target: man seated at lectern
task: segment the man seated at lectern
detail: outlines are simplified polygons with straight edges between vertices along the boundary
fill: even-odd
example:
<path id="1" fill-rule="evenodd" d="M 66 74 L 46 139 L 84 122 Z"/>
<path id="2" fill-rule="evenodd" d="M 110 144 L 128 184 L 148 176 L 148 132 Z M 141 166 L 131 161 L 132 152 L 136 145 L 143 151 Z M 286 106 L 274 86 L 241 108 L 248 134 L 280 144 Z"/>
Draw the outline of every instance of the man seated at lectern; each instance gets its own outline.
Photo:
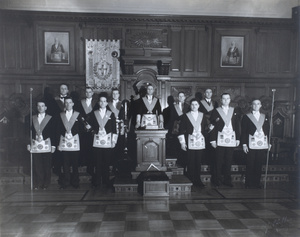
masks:
<path id="1" fill-rule="evenodd" d="M 154 87 L 150 84 L 147 84 L 147 91 L 146 95 L 141 99 L 140 107 L 139 105 L 136 121 L 136 129 L 140 127 L 148 129 L 163 129 L 164 120 L 163 119 L 163 115 L 161 110 L 161 106 L 158 98 L 157 98 L 153 95 L 154 91 Z"/>

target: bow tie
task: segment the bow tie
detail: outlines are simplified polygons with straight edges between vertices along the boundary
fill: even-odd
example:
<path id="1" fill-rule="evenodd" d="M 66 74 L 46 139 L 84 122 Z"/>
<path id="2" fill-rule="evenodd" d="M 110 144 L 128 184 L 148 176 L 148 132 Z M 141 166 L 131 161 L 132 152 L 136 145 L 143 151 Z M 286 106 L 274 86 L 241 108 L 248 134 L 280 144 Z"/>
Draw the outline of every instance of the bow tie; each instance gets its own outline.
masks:
<path id="1" fill-rule="evenodd" d="M 67 96 L 60 96 L 60 99 L 63 99 Z"/>

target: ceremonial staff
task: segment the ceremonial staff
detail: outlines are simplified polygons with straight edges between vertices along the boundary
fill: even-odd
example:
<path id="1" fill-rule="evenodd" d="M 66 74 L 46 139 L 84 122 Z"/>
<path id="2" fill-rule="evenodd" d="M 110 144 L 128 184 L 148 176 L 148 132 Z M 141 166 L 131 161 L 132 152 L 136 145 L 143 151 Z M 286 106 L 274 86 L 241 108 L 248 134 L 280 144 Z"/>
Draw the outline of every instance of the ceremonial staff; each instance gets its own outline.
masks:
<path id="1" fill-rule="evenodd" d="M 267 176 L 268 170 L 269 158 L 270 150 L 271 138 L 273 123 L 273 117 L 274 101 L 276 89 L 272 89 L 272 104 L 271 111 L 270 122 L 270 126 L 268 138 L 268 142 L 269 146 L 267 152 L 267 158 L 265 168 L 265 174 L 264 185 L 264 189 L 266 189 Z"/>
<path id="2" fill-rule="evenodd" d="M 32 94 L 33 88 L 30 88 L 30 161 L 31 177 L 31 190 L 33 190 L 33 164 L 32 147 L 33 146 L 32 139 Z"/>

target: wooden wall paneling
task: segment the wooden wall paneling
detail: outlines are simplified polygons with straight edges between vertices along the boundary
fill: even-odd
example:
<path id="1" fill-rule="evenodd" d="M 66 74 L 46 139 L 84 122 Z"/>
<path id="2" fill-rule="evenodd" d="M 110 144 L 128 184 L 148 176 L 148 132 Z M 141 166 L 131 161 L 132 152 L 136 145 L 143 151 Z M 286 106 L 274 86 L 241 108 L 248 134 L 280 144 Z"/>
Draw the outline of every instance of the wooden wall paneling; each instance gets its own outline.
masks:
<path id="1" fill-rule="evenodd" d="M 211 32 L 212 32 L 210 27 L 206 26 L 197 30 L 197 46 L 198 48 L 196 56 L 197 56 L 196 65 L 197 63 L 197 72 L 199 76 L 209 76 L 210 74 L 211 60 Z"/>
<path id="2" fill-rule="evenodd" d="M 4 28 L 4 66 L 7 72 L 8 71 L 17 70 L 18 68 L 17 62 L 18 63 L 17 59 L 19 54 L 18 53 L 17 43 L 19 39 L 18 36 L 19 35 L 17 31 L 18 27 L 16 27 L 16 25 L 7 24 Z"/>
<path id="3" fill-rule="evenodd" d="M 195 41 L 196 43 L 195 35 L 196 37 L 196 30 L 193 26 L 193 28 L 185 28 L 184 31 L 184 43 L 183 41 L 184 47 L 184 52 L 183 57 L 184 55 L 183 73 L 182 71 L 183 76 L 194 76 L 196 75 L 195 70 L 195 66 L 198 53 L 197 52 L 198 47 L 197 47 Z"/>
<path id="4" fill-rule="evenodd" d="M 97 32 L 97 39 L 100 40 L 107 40 L 109 39 L 108 34 L 108 28 L 111 26 L 104 25 L 99 25 L 101 26 L 97 26 L 96 30 Z"/>
<path id="5" fill-rule="evenodd" d="M 244 77 L 248 77 L 250 74 L 250 64 L 251 54 L 249 49 L 250 47 L 250 41 L 252 29 L 248 28 L 233 28 L 235 27 L 227 28 L 214 28 L 214 37 L 213 41 L 214 45 L 213 54 L 213 67 L 212 71 L 215 76 L 219 76 Z M 244 37 L 243 60 L 243 66 L 241 67 L 229 66 L 231 67 L 221 67 L 221 42 L 222 36 Z"/>
<path id="6" fill-rule="evenodd" d="M 204 82 L 206 83 L 196 83 L 195 86 L 196 90 L 195 91 L 195 97 L 199 98 L 200 99 L 204 99 L 204 93 L 206 89 L 211 89 L 213 94 L 212 97 L 212 99 L 218 101 L 219 103 L 220 98 L 217 92 L 217 86 L 213 85 L 211 84 L 213 83 L 208 83 Z"/>
<path id="7" fill-rule="evenodd" d="M 261 76 L 271 77 L 294 76 L 295 70 L 294 63 L 296 59 L 295 50 L 295 36 L 293 32 L 294 31 L 281 29 L 276 30 L 260 29 L 256 34 L 256 54 L 255 59 L 256 61 L 255 74 Z"/>
<path id="8" fill-rule="evenodd" d="M 20 62 L 20 71 L 23 73 L 27 72 L 29 73 L 33 72 L 34 68 L 34 44 L 33 27 L 32 25 L 28 26 L 29 25 L 22 25 L 20 26 L 19 27 L 19 34 L 20 38 L 19 43 L 20 43 L 19 47 L 20 57 L 19 56 Z"/>
<path id="9" fill-rule="evenodd" d="M 266 95 L 266 89 L 263 83 L 261 84 L 255 84 L 245 85 L 245 97 L 249 98 L 249 102 L 251 102 L 251 100 L 262 97 L 260 96 Z"/>
<path id="10" fill-rule="evenodd" d="M 178 76 L 181 70 L 181 58 L 182 52 L 181 47 L 182 49 L 181 42 L 181 31 L 182 31 L 180 27 L 172 27 L 170 31 L 171 31 L 170 35 L 170 39 L 171 43 L 170 42 L 170 47 L 172 50 L 172 60 L 170 70 L 170 75 L 176 75 Z"/>
<path id="11" fill-rule="evenodd" d="M 0 71 L 4 70 L 5 68 L 4 50 L 4 40 L 5 30 L 4 32 L 5 27 L 4 25 L 0 25 Z"/>

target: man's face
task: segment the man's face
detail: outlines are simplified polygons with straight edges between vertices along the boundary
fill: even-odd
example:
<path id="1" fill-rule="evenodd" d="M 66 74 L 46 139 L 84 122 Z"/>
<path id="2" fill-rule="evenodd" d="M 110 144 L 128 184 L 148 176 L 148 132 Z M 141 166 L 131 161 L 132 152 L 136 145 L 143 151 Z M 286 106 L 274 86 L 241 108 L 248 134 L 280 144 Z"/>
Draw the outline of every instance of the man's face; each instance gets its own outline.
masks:
<path id="1" fill-rule="evenodd" d="M 69 111 L 73 109 L 74 104 L 72 100 L 73 99 L 65 99 L 64 104 L 65 105 L 65 109 Z"/>
<path id="2" fill-rule="evenodd" d="M 153 86 L 148 86 L 147 89 L 147 94 L 149 95 L 153 95 L 154 91 L 154 90 Z"/>
<path id="3" fill-rule="evenodd" d="M 191 106 L 191 110 L 195 112 L 198 111 L 199 107 L 199 103 L 196 101 L 192 101 Z"/>
<path id="4" fill-rule="evenodd" d="M 120 94 L 118 90 L 114 90 L 113 92 L 112 90 L 112 96 L 113 100 L 118 100 L 120 96 Z"/>
<path id="5" fill-rule="evenodd" d="M 44 105 L 46 104 L 42 102 L 38 102 L 37 105 L 37 109 L 39 113 L 45 113 L 45 112 L 47 109 L 46 105 Z"/>
<path id="6" fill-rule="evenodd" d="M 88 88 L 87 90 L 86 88 L 85 96 L 86 94 L 86 98 L 92 98 L 92 97 L 94 93 L 92 89 Z"/>
<path id="7" fill-rule="evenodd" d="M 67 95 L 69 91 L 67 86 L 65 85 L 61 85 L 60 88 L 60 93 L 62 96 L 66 96 Z"/>
<path id="8" fill-rule="evenodd" d="M 230 100 L 230 95 L 226 94 L 224 94 L 223 96 L 222 94 L 221 103 L 223 106 L 229 106 L 231 99 Z"/>
<path id="9" fill-rule="evenodd" d="M 105 107 L 106 109 L 107 103 L 108 105 L 106 97 L 100 97 L 99 102 L 99 104 L 100 108 L 104 109 Z"/>
<path id="10" fill-rule="evenodd" d="M 261 106 L 261 101 L 259 100 L 254 100 L 252 103 L 252 110 L 255 111 L 259 111 L 262 105 Z"/>
<path id="11" fill-rule="evenodd" d="M 184 103 L 184 102 L 186 98 L 184 94 L 185 93 L 179 93 L 178 98 L 178 99 L 180 103 Z"/>
<path id="12" fill-rule="evenodd" d="M 206 99 L 211 99 L 212 95 L 212 90 L 211 89 L 207 89 L 204 94 Z"/>

